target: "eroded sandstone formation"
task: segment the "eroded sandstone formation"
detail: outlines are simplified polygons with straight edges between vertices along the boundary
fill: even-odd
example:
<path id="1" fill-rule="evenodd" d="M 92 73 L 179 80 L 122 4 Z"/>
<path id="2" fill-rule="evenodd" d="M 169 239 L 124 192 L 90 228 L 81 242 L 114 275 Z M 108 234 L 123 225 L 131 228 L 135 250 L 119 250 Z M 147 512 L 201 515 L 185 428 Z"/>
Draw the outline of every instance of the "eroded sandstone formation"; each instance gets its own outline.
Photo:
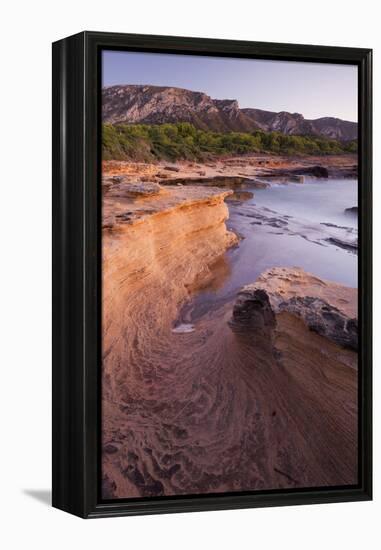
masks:
<path id="1" fill-rule="evenodd" d="M 190 391 L 188 367 L 192 367 L 193 353 L 197 353 L 197 346 L 191 344 L 184 349 L 181 340 L 187 335 L 175 335 L 172 330 L 180 307 L 198 287 L 207 283 L 213 277 L 213 265 L 236 240 L 236 235 L 227 231 L 225 223 L 229 212 L 224 200 L 232 191 L 212 188 L 205 189 L 197 187 L 175 188 L 161 195 L 131 198 L 128 185 L 125 196 L 121 187 L 108 191 L 104 198 L 103 265 L 103 376 L 102 380 L 103 402 L 103 467 L 105 496 L 141 496 L 178 493 L 183 485 L 180 478 L 185 475 L 186 467 L 180 457 L 174 458 L 180 451 L 177 444 L 188 440 L 188 429 L 183 425 L 182 410 L 186 405 Z M 178 469 L 178 481 L 173 484 L 171 480 Z"/>
<path id="2" fill-rule="evenodd" d="M 121 176 L 131 182 L 156 182 L 164 185 L 175 184 L 222 186 L 233 188 L 248 185 L 252 187 L 262 188 L 268 186 L 268 182 L 274 180 L 280 183 L 287 183 L 291 182 L 304 183 L 305 177 L 334 178 L 357 178 L 357 155 L 352 154 L 328 155 L 324 157 L 311 155 L 301 156 L 276 156 L 269 154 L 251 154 L 244 157 L 237 157 L 217 158 L 212 162 L 199 162 L 181 161 L 171 164 L 164 161 L 151 162 L 117 161 L 102 161 L 102 172 L 108 182 L 112 176 Z"/>
<path id="3" fill-rule="evenodd" d="M 155 178 L 164 171 L 164 165 L 112 163 L 107 177 L 122 177 L 105 183 L 103 202 L 103 267 L 102 468 L 103 476 L 102 493 L 104 498 L 124 498 L 355 484 L 357 480 L 357 358 L 352 339 L 355 329 L 349 322 L 357 317 L 355 291 L 316 278 L 299 270 L 270 270 L 257 280 L 249 304 L 243 300 L 234 331 L 231 324 L 232 312 L 238 313 L 235 297 L 217 304 L 198 318 L 184 319 L 181 313 L 201 289 L 216 291 L 229 275 L 230 266 L 224 252 L 237 242 L 237 237 L 226 229 L 228 211 L 225 199 L 234 196 L 228 188 L 186 185 L 160 186 Z M 315 300 L 315 315 L 320 321 L 326 312 L 330 318 L 327 330 L 313 330 L 307 315 L 309 297 Z M 286 220 L 275 220 L 272 212 L 246 212 L 243 206 L 243 214 L 253 216 L 253 223 L 292 224 Z M 334 329 L 342 319 L 350 337 L 348 342 L 338 341 Z M 205 167 L 206 177 L 225 167 L 218 163 Z M 235 170 L 236 158 L 226 162 L 226 172 Z M 192 163 L 187 174 L 195 175 L 202 166 Z M 253 171 L 252 161 L 246 159 L 247 174 Z"/>
<path id="4" fill-rule="evenodd" d="M 357 351 L 358 345 L 358 329 L 356 305 L 357 301 L 357 293 L 356 289 L 324 281 L 297 268 L 274 268 L 263 273 L 255 283 L 246 286 L 239 292 L 238 297 L 233 309 L 231 324 L 232 328 L 237 331 L 273 330 L 276 325 L 276 316 L 282 312 L 287 312 L 302 320 L 310 330 L 325 337 L 343 347 Z"/>

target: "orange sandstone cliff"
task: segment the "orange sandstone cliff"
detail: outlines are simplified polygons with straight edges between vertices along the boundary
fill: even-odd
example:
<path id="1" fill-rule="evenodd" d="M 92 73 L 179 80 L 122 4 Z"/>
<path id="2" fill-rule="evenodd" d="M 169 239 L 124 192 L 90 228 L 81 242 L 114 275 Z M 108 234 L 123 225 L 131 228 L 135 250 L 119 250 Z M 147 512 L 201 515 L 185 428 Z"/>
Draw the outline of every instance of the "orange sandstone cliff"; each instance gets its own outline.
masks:
<path id="1" fill-rule="evenodd" d="M 356 291 L 318 279 L 299 270 L 269 270 L 250 288 L 245 287 L 233 303 L 225 303 L 207 313 L 187 330 L 177 331 L 179 311 L 198 289 L 214 281 L 216 268 L 222 276 L 228 274 L 223 252 L 237 240 L 225 227 L 228 211 L 224 199 L 232 192 L 213 188 L 127 184 L 117 180 L 105 183 L 103 245 L 103 340 L 102 461 L 104 498 L 117 498 L 352 484 L 357 483 L 357 355 L 353 346 L 336 338 L 327 319 L 327 330 L 314 330 L 303 312 L 304 301 L 296 307 L 291 298 L 315 298 L 325 313 L 338 315 L 344 324 L 355 319 Z M 265 303 L 248 304 L 258 289 L 266 293 Z"/>

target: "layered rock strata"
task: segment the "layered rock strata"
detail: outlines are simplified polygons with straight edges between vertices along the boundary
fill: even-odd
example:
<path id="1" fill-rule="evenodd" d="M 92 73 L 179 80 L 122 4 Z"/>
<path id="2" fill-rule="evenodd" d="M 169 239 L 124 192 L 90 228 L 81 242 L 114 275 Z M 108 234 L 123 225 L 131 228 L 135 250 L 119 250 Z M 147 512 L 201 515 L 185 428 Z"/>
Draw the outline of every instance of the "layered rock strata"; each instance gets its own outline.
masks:
<path id="1" fill-rule="evenodd" d="M 273 268 L 263 273 L 255 283 L 246 286 L 239 292 L 238 297 L 233 309 L 231 325 L 234 330 L 251 331 L 276 329 L 276 316 L 283 312 L 291 314 L 304 322 L 309 329 L 343 347 L 357 351 L 358 345 L 357 300 L 357 290 L 352 288 L 325 281 L 305 272 L 301 269 Z"/>
<path id="2" fill-rule="evenodd" d="M 310 297 L 330 305 L 328 312 L 346 321 L 356 318 L 355 293 L 296 270 L 267 273 L 256 282 L 255 307 L 247 313 L 244 330 L 231 330 L 230 323 L 235 302 L 225 301 L 204 313 L 200 319 L 182 319 L 181 312 L 201 288 L 213 293 L 228 278 L 231 267 L 224 252 L 238 240 L 226 227 L 228 212 L 225 199 L 232 196 L 229 189 L 195 186 L 152 186 L 132 176 L 107 183 L 103 199 L 102 440 L 102 497 L 107 498 L 127 498 L 355 484 L 357 479 L 357 356 L 353 346 L 338 342 L 333 330 L 337 317 L 327 332 L 311 329 L 306 315 L 307 305 L 298 301 Z M 289 304 L 285 310 L 278 306 L 283 301 Z"/>

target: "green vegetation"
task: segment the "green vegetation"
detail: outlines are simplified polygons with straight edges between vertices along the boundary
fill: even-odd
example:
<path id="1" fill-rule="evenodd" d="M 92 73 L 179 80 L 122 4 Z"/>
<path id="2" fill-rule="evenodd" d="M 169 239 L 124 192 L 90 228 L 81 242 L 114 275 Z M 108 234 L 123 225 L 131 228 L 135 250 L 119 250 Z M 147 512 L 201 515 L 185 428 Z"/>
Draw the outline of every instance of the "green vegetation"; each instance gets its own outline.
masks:
<path id="1" fill-rule="evenodd" d="M 330 139 L 312 136 L 289 136 L 276 132 L 269 132 L 255 131 L 251 133 L 241 133 L 235 132 L 221 133 L 199 130 L 189 123 L 184 122 L 173 124 L 147 125 L 138 124 L 134 125 L 118 125 L 104 124 L 102 138 L 103 160 L 124 160 L 151 161 L 157 159 L 175 160 L 186 159 L 200 161 L 220 155 L 239 154 L 262 152 L 269 152 L 290 155 L 300 155 L 315 154 L 319 155 L 334 154 L 357 151 L 357 141 L 345 143 Z"/>

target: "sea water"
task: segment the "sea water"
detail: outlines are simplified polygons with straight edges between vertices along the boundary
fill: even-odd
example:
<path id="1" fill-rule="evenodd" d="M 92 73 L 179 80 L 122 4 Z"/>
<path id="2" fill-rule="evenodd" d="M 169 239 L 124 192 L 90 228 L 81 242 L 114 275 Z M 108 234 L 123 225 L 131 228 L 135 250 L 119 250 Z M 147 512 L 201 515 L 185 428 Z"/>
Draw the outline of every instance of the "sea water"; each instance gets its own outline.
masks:
<path id="1" fill-rule="evenodd" d="M 221 268 L 216 280 L 194 298 L 192 308 L 192 319 L 195 319 L 226 301 L 232 300 L 243 286 L 254 282 L 261 273 L 267 269 L 275 267 L 298 267 L 321 278 L 357 288 L 358 280 L 358 257 L 355 249 L 345 249 L 328 241 L 326 231 L 332 230 L 344 235 L 350 232 L 357 237 L 357 214 L 345 213 L 346 209 L 357 206 L 357 180 L 341 179 L 322 179 L 306 178 L 304 183 L 273 183 L 266 189 L 245 188 L 254 194 L 253 198 L 244 202 L 228 202 L 229 212 L 228 228 L 241 236 L 240 245 L 225 253 L 226 270 L 221 278 Z M 271 213 L 274 219 L 287 217 L 294 229 L 292 234 L 285 229 L 269 226 L 250 217 L 250 210 L 254 213 L 263 210 Z M 307 229 L 313 228 L 314 234 L 319 238 L 309 239 Z"/>

